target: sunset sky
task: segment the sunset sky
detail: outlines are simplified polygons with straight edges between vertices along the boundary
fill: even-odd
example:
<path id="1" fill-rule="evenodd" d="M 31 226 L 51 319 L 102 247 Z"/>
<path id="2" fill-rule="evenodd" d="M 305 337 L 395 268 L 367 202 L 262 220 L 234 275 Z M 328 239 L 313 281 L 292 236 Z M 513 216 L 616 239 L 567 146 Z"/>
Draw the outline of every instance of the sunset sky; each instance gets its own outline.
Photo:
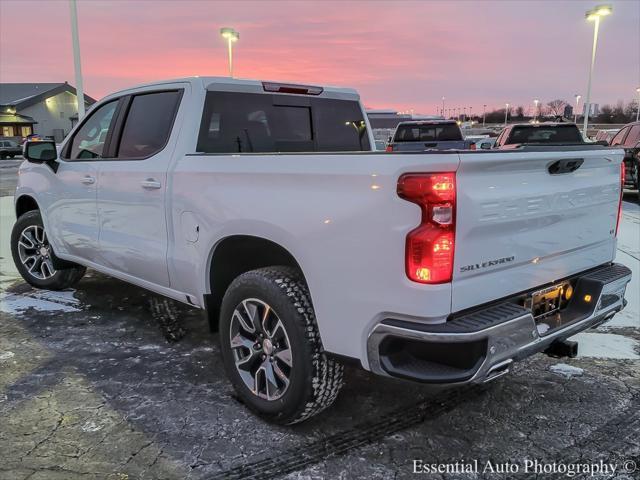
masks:
<path id="1" fill-rule="evenodd" d="M 411 109 L 424 114 L 435 113 L 444 94 L 447 107 L 473 106 L 474 112 L 503 106 L 505 102 L 530 108 L 535 97 L 545 102 L 558 97 L 573 102 L 574 94 L 585 94 L 593 28 L 583 17 L 586 10 L 596 5 L 596 1 L 384 1 L 259 1 L 112 1 L 80 0 L 78 9 L 82 62 L 86 93 L 98 98 L 112 91 L 143 82 L 192 75 L 227 75 L 226 47 L 218 32 L 221 26 L 232 26 L 241 33 L 234 54 L 236 77 L 357 87 L 366 106 L 373 108 Z M 0 82 L 74 82 L 68 2 L 64 0 L 22 1 L 0 0 Z M 632 100 L 640 83 L 640 1 L 613 1 L 613 14 L 602 21 L 591 101 L 601 104 Z"/>

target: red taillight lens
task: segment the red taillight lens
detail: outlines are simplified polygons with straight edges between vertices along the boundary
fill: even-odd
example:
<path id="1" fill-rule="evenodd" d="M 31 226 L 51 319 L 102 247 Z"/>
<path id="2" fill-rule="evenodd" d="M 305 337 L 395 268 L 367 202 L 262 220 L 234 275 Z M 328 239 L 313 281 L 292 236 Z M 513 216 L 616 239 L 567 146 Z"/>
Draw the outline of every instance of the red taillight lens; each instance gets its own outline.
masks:
<path id="1" fill-rule="evenodd" d="M 617 238 L 617 236 L 621 219 L 622 211 L 622 203 L 625 181 L 625 165 L 622 161 L 620 169 L 620 194 L 617 219 L 615 234 Z"/>
<path id="2" fill-rule="evenodd" d="M 476 150 L 477 148 L 476 144 L 474 143 L 473 142 L 470 146 L 470 150 Z"/>
<path id="3" fill-rule="evenodd" d="M 398 179 L 397 193 L 402 198 L 420 206 L 422 211 L 422 219 L 421 224 L 407 235 L 406 243 L 405 262 L 406 273 L 409 279 L 421 283 L 433 284 L 450 282 L 452 277 L 455 243 L 455 212 L 456 192 L 455 173 L 436 173 L 432 174 L 404 174 Z"/>
<path id="4" fill-rule="evenodd" d="M 391 152 L 393 151 L 393 147 L 391 145 L 387 145 L 385 149 L 386 152 Z"/>

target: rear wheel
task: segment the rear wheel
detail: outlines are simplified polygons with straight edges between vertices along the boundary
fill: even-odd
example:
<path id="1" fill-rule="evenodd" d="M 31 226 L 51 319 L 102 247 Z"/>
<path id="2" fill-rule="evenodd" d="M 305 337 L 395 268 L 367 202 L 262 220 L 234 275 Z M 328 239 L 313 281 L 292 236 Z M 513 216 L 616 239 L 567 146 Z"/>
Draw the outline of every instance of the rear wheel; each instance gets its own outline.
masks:
<path id="1" fill-rule="evenodd" d="M 306 285 L 297 270 L 286 267 L 269 267 L 248 272 L 235 279 L 227 290 L 222 303 L 220 322 L 220 340 L 223 359 L 227 375 L 242 401 L 252 410 L 269 421 L 281 424 L 291 424 L 303 421 L 329 407 L 335 400 L 342 385 L 343 366 L 327 356 L 323 349 Z"/>
<path id="2" fill-rule="evenodd" d="M 37 288 L 53 290 L 60 290 L 71 287 L 81 279 L 87 268 L 75 264 L 63 269 L 54 267 L 55 257 L 47 236 L 39 210 L 32 210 L 20 216 L 14 225 L 11 236 L 12 257 L 18 271 L 26 282 Z"/>

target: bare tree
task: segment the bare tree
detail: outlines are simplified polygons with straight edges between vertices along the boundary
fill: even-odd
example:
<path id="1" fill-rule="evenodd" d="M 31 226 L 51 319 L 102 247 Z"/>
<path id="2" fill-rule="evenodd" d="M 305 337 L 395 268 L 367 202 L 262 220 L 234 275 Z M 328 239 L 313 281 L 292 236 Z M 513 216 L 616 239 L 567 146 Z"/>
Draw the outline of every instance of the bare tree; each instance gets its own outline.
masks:
<path id="1" fill-rule="evenodd" d="M 523 106 L 518 106 L 515 111 L 515 116 L 518 118 L 524 118 L 524 112 L 525 110 Z"/>
<path id="2" fill-rule="evenodd" d="M 556 99 L 547 103 L 549 113 L 555 116 L 563 116 L 565 107 L 569 104 L 565 101 L 560 99 Z"/>

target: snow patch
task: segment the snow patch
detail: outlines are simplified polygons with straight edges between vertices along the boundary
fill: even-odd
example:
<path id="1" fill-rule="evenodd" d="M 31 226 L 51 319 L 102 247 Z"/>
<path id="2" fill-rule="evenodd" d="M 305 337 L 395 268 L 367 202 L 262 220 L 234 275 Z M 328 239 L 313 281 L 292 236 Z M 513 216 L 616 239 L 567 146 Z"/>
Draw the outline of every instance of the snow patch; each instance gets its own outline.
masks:
<path id="1" fill-rule="evenodd" d="M 85 432 L 95 432 L 103 429 L 103 426 L 99 425 L 98 425 L 92 421 L 87 422 L 81 426 L 81 430 Z"/>
<path id="2" fill-rule="evenodd" d="M 640 355 L 636 352 L 640 351 L 640 343 L 634 339 L 620 335 L 604 333 L 583 332 L 572 337 L 570 339 L 579 342 L 578 351 L 578 357 L 604 358 L 611 359 L 640 359 Z"/>
<path id="3" fill-rule="evenodd" d="M 0 353 L 0 362 L 5 361 L 15 356 L 15 353 L 10 351 L 8 351 L 6 352 Z"/>
<path id="4" fill-rule="evenodd" d="M 550 367 L 550 371 L 566 378 L 570 378 L 574 376 L 582 376 L 584 372 L 583 368 L 576 367 L 566 364 L 555 364 Z"/>
<path id="5" fill-rule="evenodd" d="M 47 312 L 76 312 L 80 311 L 80 305 L 77 299 L 73 298 L 73 292 L 46 292 L 46 294 L 20 295 L 12 294 L 0 294 L 0 311 L 12 314 L 21 314 L 32 308 L 38 311 Z"/>

